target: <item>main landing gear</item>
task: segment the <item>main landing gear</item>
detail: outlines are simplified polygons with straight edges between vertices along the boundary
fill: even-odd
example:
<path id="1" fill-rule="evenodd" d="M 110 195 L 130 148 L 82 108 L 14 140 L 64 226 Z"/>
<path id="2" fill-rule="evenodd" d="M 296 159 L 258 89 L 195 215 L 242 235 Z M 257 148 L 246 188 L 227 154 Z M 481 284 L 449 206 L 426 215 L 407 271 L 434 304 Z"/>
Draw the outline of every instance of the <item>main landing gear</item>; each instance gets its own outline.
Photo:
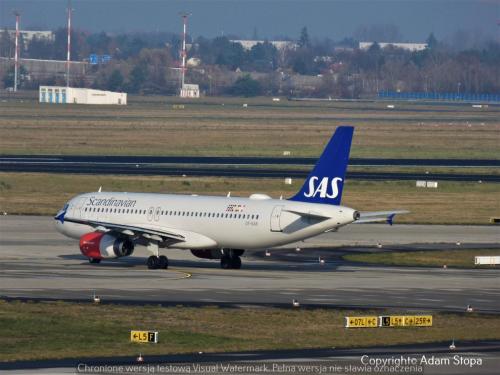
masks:
<path id="1" fill-rule="evenodd" d="M 148 269 L 167 269 L 169 264 L 168 259 L 166 256 L 162 255 L 160 256 L 151 256 L 147 259 L 147 263 Z"/>
<path id="2" fill-rule="evenodd" d="M 221 268 L 224 269 L 240 269 L 242 264 L 240 256 L 232 255 L 234 256 L 227 255 L 223 255 L 221 258 Z"/>

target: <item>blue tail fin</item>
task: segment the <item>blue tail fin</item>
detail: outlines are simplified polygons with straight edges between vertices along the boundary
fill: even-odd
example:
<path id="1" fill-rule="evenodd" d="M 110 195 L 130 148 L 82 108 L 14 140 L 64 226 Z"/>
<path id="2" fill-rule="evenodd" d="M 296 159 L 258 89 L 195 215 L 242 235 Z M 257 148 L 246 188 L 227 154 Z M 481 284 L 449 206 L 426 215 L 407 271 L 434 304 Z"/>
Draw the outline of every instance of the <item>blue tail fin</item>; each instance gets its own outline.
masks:
<path id="1" fill-rule="evenodd" d="M 301 189 L 294 197 L 289 199 L 293 201 L 339 205 L 341 200 L 346 171 L 348 163 L 351 144 L 354 128 L 351 126 L 340 126 L 336 130 Z"/>

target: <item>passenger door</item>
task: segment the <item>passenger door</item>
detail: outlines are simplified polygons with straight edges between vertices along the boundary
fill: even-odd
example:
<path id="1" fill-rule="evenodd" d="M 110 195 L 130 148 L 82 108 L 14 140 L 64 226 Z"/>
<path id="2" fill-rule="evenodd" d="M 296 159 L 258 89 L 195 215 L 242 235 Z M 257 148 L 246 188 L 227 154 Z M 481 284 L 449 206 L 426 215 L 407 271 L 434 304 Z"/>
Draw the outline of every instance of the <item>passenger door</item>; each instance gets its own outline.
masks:
<path id="1" fill-rule="evenodd" d="M 283 230 L 282 229 L 280 223 L 280 219 L 283 206 L 284 205 L 274 206 L 272 213 L 271 214 L 270 227 L 271 231 L 275 232 L 279 232 Z"/>

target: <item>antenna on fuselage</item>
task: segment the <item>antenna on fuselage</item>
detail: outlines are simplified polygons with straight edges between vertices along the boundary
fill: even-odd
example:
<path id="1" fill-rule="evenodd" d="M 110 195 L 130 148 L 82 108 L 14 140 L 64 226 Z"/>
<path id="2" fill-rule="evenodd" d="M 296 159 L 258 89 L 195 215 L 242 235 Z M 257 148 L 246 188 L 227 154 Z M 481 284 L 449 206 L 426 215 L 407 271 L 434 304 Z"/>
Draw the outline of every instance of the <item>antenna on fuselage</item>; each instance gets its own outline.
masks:
<path id="1" fill-rule="evenodd" d="M 99 194 L 102 190 L 102 186 L 100 186 L 98 190 Z"/>
<path id="2" fill-rule="evenodd" d="M 227 195 L 227 197 L 231 197 L 231 192 L 229 191 Z"/>

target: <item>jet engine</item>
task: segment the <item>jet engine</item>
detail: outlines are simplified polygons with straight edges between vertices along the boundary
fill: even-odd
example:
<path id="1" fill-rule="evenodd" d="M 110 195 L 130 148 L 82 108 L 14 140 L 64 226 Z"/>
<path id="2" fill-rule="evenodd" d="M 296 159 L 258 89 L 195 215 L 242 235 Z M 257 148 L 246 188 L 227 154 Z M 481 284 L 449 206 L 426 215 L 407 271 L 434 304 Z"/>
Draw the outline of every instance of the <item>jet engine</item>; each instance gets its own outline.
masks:
<path id="1" fill-rule="evenodd" d="M 93 232 L 83 235 L 80 239 L 80 249 L 83 255 L 89 258 L 95 259 L 123 257 L 131 255 L 134 249 L 134 244 L 128 237 L 118 237 L 110 234 L 97 232 Z"/>

